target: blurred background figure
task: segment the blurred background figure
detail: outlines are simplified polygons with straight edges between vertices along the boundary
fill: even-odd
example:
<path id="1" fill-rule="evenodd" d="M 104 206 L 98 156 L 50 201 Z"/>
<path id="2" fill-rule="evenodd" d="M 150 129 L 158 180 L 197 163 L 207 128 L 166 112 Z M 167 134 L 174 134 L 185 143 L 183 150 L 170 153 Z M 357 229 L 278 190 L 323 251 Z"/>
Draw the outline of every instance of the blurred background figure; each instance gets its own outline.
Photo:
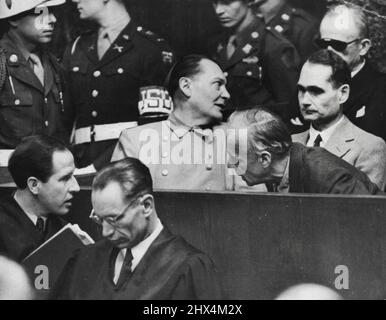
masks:
<path id="1" fill-rule="evenodd" d="M 255 0 L 250 4 L 258 16 L 264 19 L 266 26 L 272 28 L 287 38 L 296 48 L 301 58 L 302 62 L 306 60 L 317 48 L 314 41 L 317 36 L 318 32 L 319 23 L 318 19 L 309 13 L 302 9 L 293 7 L 289 0 Z"/>
<path id="2" fill-rule="evenodd" d="M 223 29 L 219 37 L 210 41 L 209 45 L 212 57 L 228 75 L 227 77 L 228 83 L 227 87 L 231 95 L 228 107 L 231 110 L 243 110 L 259 105 L 268 105 L 283 117 L 288 111 L 289 105 L 296 92 L 296 83 L 300 66 L 300 60 L 294 45 L 276 30 L 266 27 L 263 19 L 256 16 L 249 5 L 249 0 L 235 0 L 231 1 L 221 0 L 212 0 L 214 10 Z"/>
<path id="3" fill-rule="evenodd" d="M 300 284 L 291 287 L 287 289 L 278 295 L 274 300 L 343 300 L 343 298 L 335 291 L 325 286 L 317 284 Z"/>
<path id="4" fill-rule="evenodd" d="M 0 300 L 33 300 L 33 290 L 30 283 L 29 279 L 27 275 L 21 266 L 5 257 L 0 256 Z"/>

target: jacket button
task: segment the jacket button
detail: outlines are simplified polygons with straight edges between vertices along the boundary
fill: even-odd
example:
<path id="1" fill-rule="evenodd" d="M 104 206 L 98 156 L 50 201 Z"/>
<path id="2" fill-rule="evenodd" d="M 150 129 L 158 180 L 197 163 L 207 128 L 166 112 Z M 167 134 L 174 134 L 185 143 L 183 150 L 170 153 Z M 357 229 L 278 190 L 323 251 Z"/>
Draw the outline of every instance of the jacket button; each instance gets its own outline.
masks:
<path id="1" fill-rule="evenodd" d="M 48 121 L 44 121 L 46 122 L 44 123 L 47 128 L 49 126 L 49 122 Z"/>
<path id="2" fill-rule="evenodd" d="M 249 70 L 246 74 L 248 75 L 246 76 L 250 76 L 248 77 L 252 76 L 252 72 L 250 71 Z"/>
<path id="3" fill-rule="evenodd" d="M 124 72 L 123 68 L 118 68 L 117 72 L 119 73 L 117 74 L 122 74 Z"/>
<path id="4" fill-rule="evenodd" d="M 9 59 L 11 63 L 15 63 L 18 62 L 18 56 L 16 54 L 12 54 Z"/>
<path id="5" fill-rule="evenodd" d="M 76 66 L 75 67 L 74 66 L 72 70 L 74 71 L 72 72 L 77 72 L 81 69 L 80 68 Z"/>
<path id="6" fill-rule="evenodd" d="M 100 93 L 96 90 L 93 90 L 92 93 L 92 97 L 96 98 L 99 94 Z"/>
<path id="7" fill-rule="evenodd" d="M 92 114 L 92 117 L 96 118 L 98 115 L 97 111 L 93 110 L 95 111 L 92 111 L 91 116 Z"/>
<path id="8" fill-rule="evenodd" d="M 210 191 L 211 189 L 212 188 L 208 186 L 206 187 L 205 188 L 206 191 Z"/>
<path id="9" fill-rule="evenodd" d="M 209 163 L 206 167 L 206 171 L 207 170 L 209 171 L 213 169 L 213 166 L 210 164 Z"/>
<path id="10" fill-rule="evenodd" d="M 168 170 L 163 170 L 162 172 L 162 176 L 168 176 L 169 173 Z"/>
<path id="11" fill-rule="evenodd" d="M 14 105 L 20 105 L 21 103 L 22 102 L 18 99 L 16 99 L 14 103 L 16 104 Z"/>
<path id="12" fill-rule="evenodd" d="M 98 70 L 94 72 L 93 75 L 95 78 L 98 78 L 101 74 L 102 73 Z"/>

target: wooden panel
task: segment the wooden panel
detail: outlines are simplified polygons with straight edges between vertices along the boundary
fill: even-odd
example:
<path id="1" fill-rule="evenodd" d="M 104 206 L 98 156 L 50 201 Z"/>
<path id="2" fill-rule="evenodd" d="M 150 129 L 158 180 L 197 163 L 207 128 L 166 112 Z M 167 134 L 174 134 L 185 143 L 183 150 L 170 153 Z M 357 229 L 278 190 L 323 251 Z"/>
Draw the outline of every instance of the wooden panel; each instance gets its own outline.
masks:
<path id="1" fill-rule="evenodd" d="M 349 268 L 349 290 L 339 291 L 347 299 L 385 299 L 386 269 L 385 253 L 386 249 L 386 219 L 384 211 L 386 207 L 386 199 L 377 197 L 354 197 L 287 195 L 254 195 L 227 193 L 187 193 L 157 192 L 156 197 L 157 213 L 173 232 L 183 236 L 194 245 L 210 255 L 218 268 L 228 299 L 271 299 L 279 292 L 290 285 L 301 282 L 316 282 L 333 287 L 336 277 L 335 268 L 341 264 Z M 69 221 L 79 224 L 95 238 L 99 235 L 96 227 L 88 218 L 91 207 L 89 190 L 83 190 L 76 197 L 72 212 L 66 217 Z"/>

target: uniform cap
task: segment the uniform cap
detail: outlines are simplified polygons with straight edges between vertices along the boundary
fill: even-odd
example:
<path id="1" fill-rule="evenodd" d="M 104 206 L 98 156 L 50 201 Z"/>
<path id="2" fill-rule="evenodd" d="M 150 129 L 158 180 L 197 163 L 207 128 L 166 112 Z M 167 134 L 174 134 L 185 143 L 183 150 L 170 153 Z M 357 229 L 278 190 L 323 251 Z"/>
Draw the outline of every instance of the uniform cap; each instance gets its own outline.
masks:
<path id="1" fill-rule="evenodd" d="M 65 3 L 65 0 L 0 0 L 0 19 L 3 19 L 15 16 L 19 14 L 33 9 L 37 7 L 44 7 L 55 6 L 60 5 Z"/>

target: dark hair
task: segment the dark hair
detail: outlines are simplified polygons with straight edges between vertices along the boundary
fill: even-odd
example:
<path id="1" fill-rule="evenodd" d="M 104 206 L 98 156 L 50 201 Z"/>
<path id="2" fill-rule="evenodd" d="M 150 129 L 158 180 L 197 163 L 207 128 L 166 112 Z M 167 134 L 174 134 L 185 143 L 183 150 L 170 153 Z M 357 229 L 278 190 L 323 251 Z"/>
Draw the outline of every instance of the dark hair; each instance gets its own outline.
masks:
<path id="1" fill-rule="evenodd" d="M 122 160 L 116 162 L 112 162 L 99 172 L 98 172 L 93 181 L 92 188 L 94 190 L 103 190 L 109 183 L 114 182 L 118 183 L 121 187 L 127 199 L 129 199 L 135 195 L 143 193 L 148 193 L 152 194 L 153 190 L 153 184 L 151 175 L 149 169 L 138 159 L 128 157 Z"/>
<path id="2" fill-rule="evenodd" d="M 172 98 L 179 89 L 179 80 L 183 77 L 191 77 L 197 75 L 201 71 L 200 66 L 200 62 L 205 59 L 210 59 L 203 55 L 187 55 L 173 65 L 167 77 L 166 81 L 166 85 L 169 93 Z"/>
<path id="3" fill-rule="evenodd" d="M 248 110 L 235 112 L 231 117 L 230 121 L 231 123 L 237 119 L 241 119 L 241 122 L 236 127 L 248 129 L 248 150 L 255 149 L 259 143 L 263 149 L 268 151 L 273 155 L 279 158 L 281 158 L 287 154 L 292 145 L 291 135 L 287 127 L 280 117 L 264 107 L 259 107 Z"/>
<path id="4" fill-rule="evenodd" d="M 333 83 L 335 87 L 339 87 L 345 84 L 350 84 L 351 80 L 351 73 L 347 63 L 337 54 L 332 51 L 326 49 L 322 49 L 314 53 L 308 58 L 307 62 L 313 64 L 320 64 L 326 66 L 332 67 L 332 74 L 330 79 Z"/>
<path id="5" fill-rule="evenodd" d="M 53 154 L 57 151 L 64 151 L 68 150 L 64 143 L 52 137 L 41 135 L 24 137 L 10 157 L 8 165 L 8 169 L 12 177 L 18 188 L 23 189 L 27 188 L 27 180 L 31 177 L 35 177 L 43 182 L 47 182 L 52 174 L 53 168 Z"/>

